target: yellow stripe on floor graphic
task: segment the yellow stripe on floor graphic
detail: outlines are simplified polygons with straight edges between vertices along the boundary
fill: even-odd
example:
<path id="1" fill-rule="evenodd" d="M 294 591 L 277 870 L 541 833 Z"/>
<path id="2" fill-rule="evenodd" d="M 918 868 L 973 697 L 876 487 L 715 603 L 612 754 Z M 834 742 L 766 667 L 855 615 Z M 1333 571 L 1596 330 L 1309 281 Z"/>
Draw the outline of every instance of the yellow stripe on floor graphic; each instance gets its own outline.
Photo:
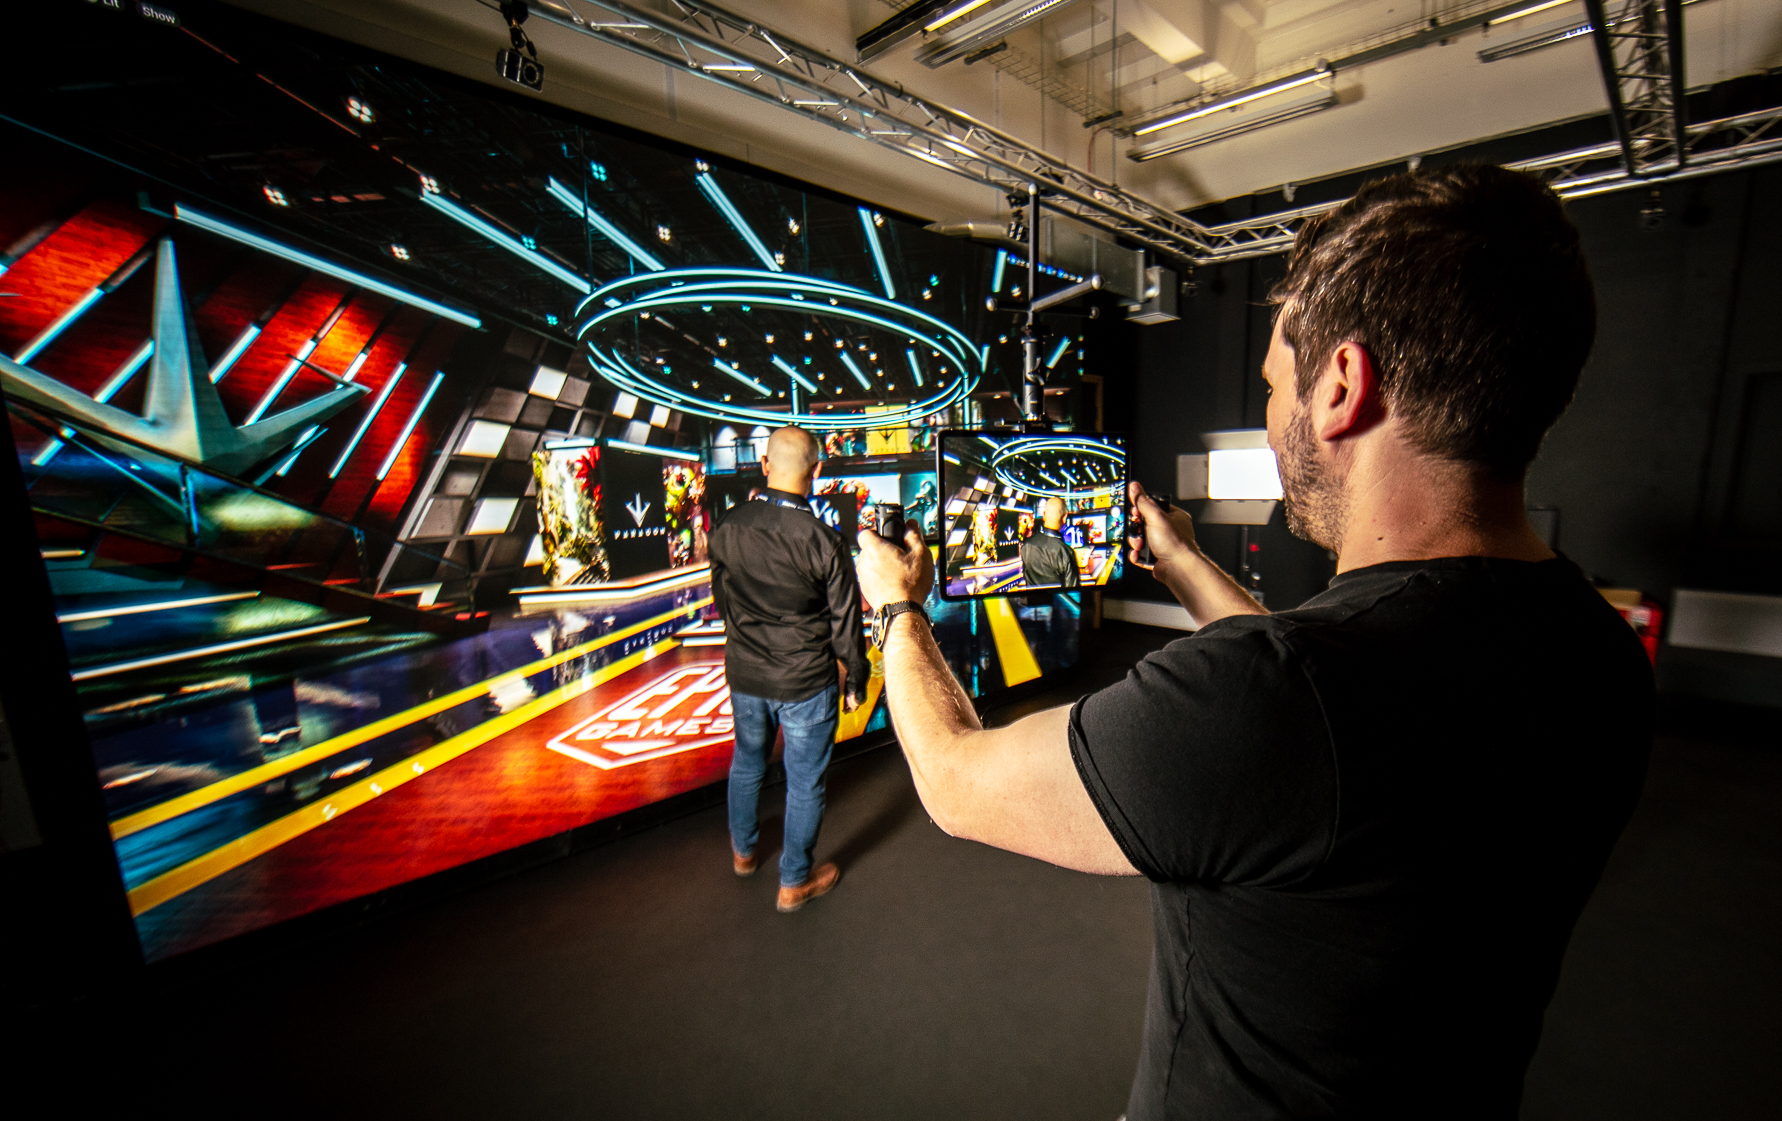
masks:
<path id="1" fill-rule="evenodd" d="M 713 601 L 708 597 L 657 616 L 421 704 L 324 741 L 115 820 L 110 826 L 113 839 L 117 840 L 277 778 L 487 694 L 501 685 L 520 680 L 699 610 Z"/>
<path id="2" fill-rule="evenodd" d="M 320 802 L 293 812 L 144 883 L 127 892 L 132 915 L 138 916 L 287 842 L 426 773 L 680 645 L 670 637 L 541 696 L 510 713 L 503 714 L 335 792 Z"/>
<path id="3" fill-rule="evenodd" d="M 1010 686 L 1040 677 L 1041 672 L 1019 624 L 1011 601 L 1004 596 L 980 601 L 985 608 L 1006 685 Z"/>

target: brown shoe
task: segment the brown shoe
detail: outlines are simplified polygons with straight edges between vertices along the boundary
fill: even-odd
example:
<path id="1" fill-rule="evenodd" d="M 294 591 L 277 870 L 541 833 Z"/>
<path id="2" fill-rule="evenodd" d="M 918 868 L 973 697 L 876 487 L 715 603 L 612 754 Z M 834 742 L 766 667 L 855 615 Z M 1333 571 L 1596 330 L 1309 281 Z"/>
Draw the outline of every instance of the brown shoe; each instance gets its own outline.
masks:
<path id="1" fill-rule="evenodd" d="M 746 856 L 736 853 L 733 849 L 733 870 L 738 877 L 746 877 L 754 873 L 760 864 L 760 857 L 757 853 Z"/>
<path id="2" fill-rule="evenodd" d="M 782 913 L 795 912 L 812 900 L 827 893 L 835 887 L 839 880 L 839 867 L 832 862 L 818 866 L 804 883 L 793 887 L 781 886 L 778 893 L 777 910 Z"/>

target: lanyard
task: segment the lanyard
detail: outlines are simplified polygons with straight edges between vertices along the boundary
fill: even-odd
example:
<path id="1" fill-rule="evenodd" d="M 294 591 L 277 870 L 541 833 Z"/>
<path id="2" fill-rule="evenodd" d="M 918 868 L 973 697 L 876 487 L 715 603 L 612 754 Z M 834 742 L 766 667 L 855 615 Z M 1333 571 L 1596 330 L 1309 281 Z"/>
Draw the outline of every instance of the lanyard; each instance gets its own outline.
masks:
<path id="1" fill-rule="evenodd" d="M 803 512 L 808 515 L 815 516 L 808 502 L 802 503 L 776 495 L 765 493 L 755 495 L 754 501 L 766 501 L 782 507 Z"/>

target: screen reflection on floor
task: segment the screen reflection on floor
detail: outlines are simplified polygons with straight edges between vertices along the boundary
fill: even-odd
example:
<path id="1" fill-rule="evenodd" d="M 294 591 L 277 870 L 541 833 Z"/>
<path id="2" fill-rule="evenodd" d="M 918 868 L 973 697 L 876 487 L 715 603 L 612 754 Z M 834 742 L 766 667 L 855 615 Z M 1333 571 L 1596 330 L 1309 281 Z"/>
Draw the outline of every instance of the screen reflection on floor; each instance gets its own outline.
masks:
<path id="1" fill-rule="evenodd" d="M 733 751 L 729 696 L 723 669 L 723 635 L 703 573 L 685 573 L 592 602 L 545 602 L 514 608 L 481 635 L 453 640 L 384 634 L 371 646 L 342 645 L 343 657 L 328 661 L 326 643 L 346 641 L 330 631 L 295 641 L 321 648 L 290 654 L 316 669 L 288 675 L 229 674 L 226 667 L 185 666 L 181 683 L 155 679 L 165 668 L 109 679 L 87 715 L 118 858 L 146 955 L 157 960 L 375 893 L 721 781 Z M 1077 603 L 1063 595 L 1035 607 L 993 599 L 970 604 L 932 602 L 937 636 L 955 671 L 974 695 L 1072 665 L 1077 651 Z M 846 740 L 886 726 L 876 650 L 866 706 L 843 716 L 838 738 Z M 162 700 L 136 705 L 125 694 Z"/>

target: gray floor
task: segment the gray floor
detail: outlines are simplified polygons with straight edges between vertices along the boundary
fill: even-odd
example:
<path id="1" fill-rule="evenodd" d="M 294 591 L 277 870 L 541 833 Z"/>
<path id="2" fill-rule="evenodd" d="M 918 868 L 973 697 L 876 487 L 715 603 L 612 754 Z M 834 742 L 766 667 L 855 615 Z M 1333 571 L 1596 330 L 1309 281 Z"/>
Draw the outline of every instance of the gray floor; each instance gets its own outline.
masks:
<path id="1" fill-rule="evenodd" d="M 1144 883 L 1087 877 L 945 837 L 925 818 L 894 748 L 838 763 L 820 853 L 845 867 L 838 890 L 792 917 L 775 914 L 773 870 L 740 881 L 730 873 L 722 808 L 715 806 L 608 846 L 160 993 L 77 1010 L 45 1042 L 61 1055 L 98 1053 L 100 1078 L 135 1102 L 176 1100 L 197 1114 L 516 1118 L 1060 1118 L 1111 1121 L 1122 1109 L 1138 1040 L 1150 935 Z M 1767 1119 L 1782 1116 L 1778 956 L 1782 948 L 1782 754 L 1767 720 L 1661 739 L 1645 801 L 1579 928 L 1529 1081 L 1525 1119 Z M 1172 633 L 1118 626 L 1105 637 L 1093 680 L 1105 680 Z"/>

